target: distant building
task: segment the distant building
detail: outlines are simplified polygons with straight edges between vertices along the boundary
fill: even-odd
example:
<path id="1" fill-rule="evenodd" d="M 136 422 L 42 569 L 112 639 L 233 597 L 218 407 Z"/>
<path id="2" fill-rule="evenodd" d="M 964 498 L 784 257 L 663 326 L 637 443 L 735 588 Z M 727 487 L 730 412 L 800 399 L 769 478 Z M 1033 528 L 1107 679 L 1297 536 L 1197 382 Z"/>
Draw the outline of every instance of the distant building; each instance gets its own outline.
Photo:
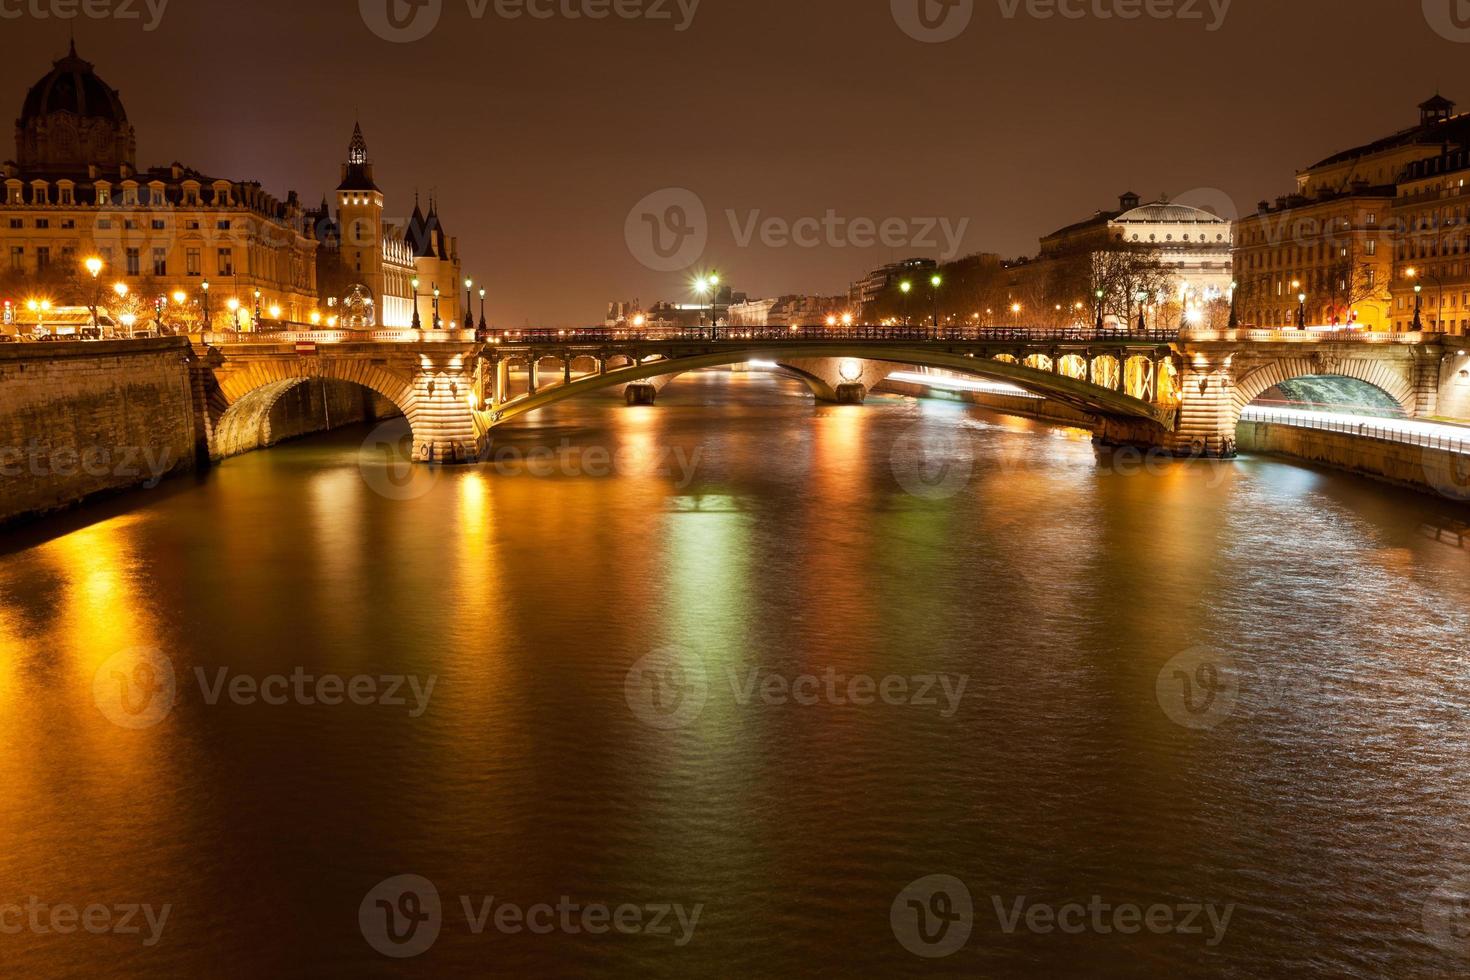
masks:
<path id="1" fill-rule="evenodd" d="M 848 302 L 865 311 L 892 287 L 906 278 L 917 280 L 931 275 L 939 267 L 936 260 L 925 258 L 911 258 L 900 262 L 888 264 L 870 272 L 862 279 L 851 285 Z"/>
<path id="2" fill-rule="evenodd" d="M 851 309 L 846 297 L 789 295 L 777 298 L 751 301 L 729 307 L 729 324 L 732 328 L 752 327 L 824 326 L 829 317 L 840 317 L 849 312 L 856 318 L 857 311 Z"/>

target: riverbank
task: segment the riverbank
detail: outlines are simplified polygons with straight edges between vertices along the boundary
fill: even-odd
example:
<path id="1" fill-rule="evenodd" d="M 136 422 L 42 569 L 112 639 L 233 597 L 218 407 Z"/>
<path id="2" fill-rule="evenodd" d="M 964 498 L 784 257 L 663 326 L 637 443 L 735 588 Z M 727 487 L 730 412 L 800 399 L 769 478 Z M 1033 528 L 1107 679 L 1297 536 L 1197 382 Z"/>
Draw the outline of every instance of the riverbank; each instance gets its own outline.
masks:
<path id="1" fill-rule="evenodd" d="M 1470 502 L 1470 455 L 1461 452 L 1371 436 L 1272 422 L 1245 420 L 1237 428 L 1238 447 L 1241 451 L 1287 457 L 1317 463 L 1377 480 L 1462 502 Z"/>

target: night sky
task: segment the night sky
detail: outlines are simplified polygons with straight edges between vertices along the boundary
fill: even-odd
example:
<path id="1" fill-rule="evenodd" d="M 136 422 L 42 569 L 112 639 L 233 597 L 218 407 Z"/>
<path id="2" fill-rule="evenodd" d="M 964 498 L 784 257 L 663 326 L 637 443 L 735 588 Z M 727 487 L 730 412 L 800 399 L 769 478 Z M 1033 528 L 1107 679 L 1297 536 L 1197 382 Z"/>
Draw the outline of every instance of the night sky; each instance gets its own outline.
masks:
<path id="1" fill-rule="evenodd" d="M 414 188 L 437 188 L 448 232 L 459 236 L 466 272 L 488 283 L 496 325 L 598 323 L 611 299 L 688 299 L 687 274 L 647 269 L 627 245 L 624 226 L 635 203 L 664 187 L 688 187 L 708 209 L 710 243 L 696 266 L 717 268 L 734 287 L 759 297 L 798 292 L 838 294 L 870 266 L 939 248 L 739 246 L 725 211 L 743 225 L 754 211 L 791 221 L 835 211 L 843 218 L 970 221 L 959 250 L 1030 254 L 1040 234 L 1112 206 L 1126 189 L 1249 212 L 1259 199 L 1289 191 L 1294 171 L 1331 152 L 1415 123 L 1417 104 L 1438 88 L 1470 105 L 1470 45 L 1442 37 L 1429 23 L 1455 0 L 1318 0 L 1235 0 L 1216 32 L 1209 0 L 1174 0 L 1201 19 L 1036 19 L 1007 0 L 977 0 L 969 28 L 948 44 L 918 43 L 899 28 L 888 0 L 701 0 L 687 31 L 677 0 L 654 0 L 671 19 L 541 20 L 471 16 L 468 0 L 444 0 L 438 26 L 422 41 L 394 44 L 371 31 L 356 0 L 171 0 L 151 33 L 145 0 L 124 0 L 141 19 L 37 19 L 29 9 L 67 9 L 64 0 L 2 0 L 0 88 L 18 116 L 24 93 L 65 51 L 70 23 L 76 27 L 79 51 L 120 92 L 138 133 L 140 166 L 180 162 L 232 179 L 257 179 L 279 197 L 294 188 L 312 203 L 333 187 L 358 113 L 392 214 L 411 211 Z M 1129 0 L 1073 0 L 1112 9 Z"/>

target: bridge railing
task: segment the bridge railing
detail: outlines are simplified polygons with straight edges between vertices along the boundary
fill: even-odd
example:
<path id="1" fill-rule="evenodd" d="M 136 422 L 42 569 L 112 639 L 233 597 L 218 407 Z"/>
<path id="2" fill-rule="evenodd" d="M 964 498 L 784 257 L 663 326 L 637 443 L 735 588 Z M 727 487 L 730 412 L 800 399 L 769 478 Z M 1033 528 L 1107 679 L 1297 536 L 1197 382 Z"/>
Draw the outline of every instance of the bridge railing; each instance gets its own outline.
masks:
<path id="1" fill-rule="evenodd" d="M 1426 342 L 1424 332 L 1377 332 L 1364 330 L 1327 327 L 1309 327 L 1304 329 L 1284 328 L 1247 328 L 1219 330 L 1191 328 L 1181 331 L 1178 339 L 1185 342 L 1227 342 L 1318 343 L 1357 343 L 1386 345 L 1403 344 L 1412 345 Z"/>
<path id="2" fill-rule="evenodd" d="M 644 342 L 650 343 L 671 342 L 792 342 L 851 341 L 919 343 L 994 342 L 1038 343 L 1051 342 L 1132 342 L 1169 343 L 1179 338 L 1176 330 L 1124 330 L 1058 329 L 943 327 L 937 329 L 920 327 L 866 326 L 812 327 L 720 327 L 712 339 L 708 329 L 670 330 L 622 330 L 609 328 L 490 330 L 484 332 L 484 338 L 492 344 L 537 345 Z"/>
<path id="3" fill-rule="evenodd" d="M 1462 454 L 1470 455 L 1470 430 L 1465 430 L 1465 437 L 1454 435 L 1452 426 L 1444 426 L 1442 432 L 1426 426 L 1414 429 L 1412 419 L 1396 425 L 1393 420 L 1364 418 L 1360 420 L 1326 416 L 1318 417 L 1309 412 L 1278 412 L 1248 406 L 1242 414 L 1241 421 L 1272 424 L 1337 433 Z"/>
<path id="4" fill-rule="evenodd" d="M 366 331 L 324 330 L 246 332 L 225 331 L 204 333 L 204 341 L 210 345 L 243 344 L 275 345 L 303 343 L 329 344 L 352 343 L 415 343 L 476 342 L 478 338 L 474 330 L 431 330 L 387 329 Z"/>

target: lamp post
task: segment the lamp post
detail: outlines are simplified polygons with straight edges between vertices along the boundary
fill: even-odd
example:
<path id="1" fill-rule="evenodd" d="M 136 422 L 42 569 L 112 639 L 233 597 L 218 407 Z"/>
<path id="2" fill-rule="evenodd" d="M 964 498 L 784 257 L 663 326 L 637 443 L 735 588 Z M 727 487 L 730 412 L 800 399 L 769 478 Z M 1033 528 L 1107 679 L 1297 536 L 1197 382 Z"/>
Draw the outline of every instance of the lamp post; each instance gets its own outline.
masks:
<path id="1" fill-rule="evenodd" d="M 1146 307 L 1148 296 L 1147 291 L 1139 290 L 1135 297 L 1139 305 L 1139 313 L 1138 328 L 1141 336 L 1147 334 Z"/>
<path id="2" fill-rule="evenodd" d="M 1414 317 L 1412 327 L 1414 332 L 1419 332 L 1423 330 L 1422 317 L 1422 284 L 1416 283 L 1414 286 L 1415 300 Z"/>
<path id="3" fill-rule="evenodd" d="M 254 332 L 261 332 L 261 325 L 262 313 L 261 304 L 262 296 L 261 292 L 258 288 L 254 290 L 254 298 L 255 302 L 252 327 Z"/>
<path id="4" fill-rule="evenodd" d="M 1306 330 L 1306 302 L 1307 296 L 1305 292 L 1300 292 L 1298 295 L 1299 306 L 1297 316 L 1297 328 L 1300 330 Z"/>
<path id="5" fill-rule="evenodd" d="M 420 281 L 417 277 L 411 278 L 412 299 L 411 303 L 412 307 L 412 316 L 411 329 L 416 330 L 422 330 L 421 320 L 418 306 L 418 302 Z"/>
<path id="6" fill-rule="evenodd" d="M 85 263 L 85 267 L 92 277 L 93 282 L 90 295 L 91 299 L 89 306 L 92 322 L 92 326 L 95 331 L 100 326 L 98 312 L 98 280 L 104 264 L 99 257 L 89 257 Z"/>
<path id="7" fill-rule="evenodd" d="M 1239 286 L 1238 282 L 1231 281 L 1230 290 L 1230 311 L 1228 327 L 1232 330 L 1237 329 L 1239 325 L 1237 299 L 1238 290 Z"/>
<path id="8" fill-rule="evenodd" d="M 717 327 L 717 305 L 718 289 L 721 280 L 717 273 L 696 280 L 696 292 L 702 295 L 708 294 L 710 314 L 710 340 L 718 340 Z"/>
<path id="9" fill-rule="evenodd" d="M 930 278 L 933 321 L 934 338 L 937 339 L 939 327 L 939 316 L 938 297 L 939 289 L 943 281 L 941 275 L 936 273 Z"/>
<path id="10" fill-rule="evenodd" d="M 433 328 L 437 330 L 442 328 L 442 321 L 440 315 L 440 305 L 441 291 L 436 283 L 433 287 Z"/>
<path id="11" fill-rule="evenodd" d="M 465 330 L 473 330 L 475 326 L 473 311 L 473 280 L 467 277 L 464 282 L 466 290 L 466 308 L 464 326 Z"/>
<path id="12" fill-rule="evenodd" d="M 1102 289 L 1098 289 L 1095 294 L 1097 300 L 1095 328 L 1097 333 L 1100 334 L 1105 330 L 1104 303 L 1106 292 Z"/>
<path id="13" fill-rule="evenodd" d="M 479 330 L 484 331 L 488 329 L 485 314 L 485 304 L 486 290 L 482 286 L 479 290 L 480 308 Z"/>
<path id="14" fill-rule="evenodd" d="M 212 324 L 210 312 L 209 298 L 210 284 L 208 280 L 201 281 L 201 290 L 203 310 L 203 329 L 206 332 L 212 329 Z"/>
<path id="15" fill-rule="evenodd" d="M 903 281 L 899 286 L 904 298 L 904 326 L 908 326 L 910 322 L 908 301 L 913 287 L 911 282 L 907 281 Z"/>
<path id="16" fill-rule="evenodd" d="M 240 329 L 239 316 L 239 312 L 241 305 L 240 300 L 236 297 L 231 296 L 227 301 L 226 305 L 231 317 L 231 328 L 238 333 Z"/>

